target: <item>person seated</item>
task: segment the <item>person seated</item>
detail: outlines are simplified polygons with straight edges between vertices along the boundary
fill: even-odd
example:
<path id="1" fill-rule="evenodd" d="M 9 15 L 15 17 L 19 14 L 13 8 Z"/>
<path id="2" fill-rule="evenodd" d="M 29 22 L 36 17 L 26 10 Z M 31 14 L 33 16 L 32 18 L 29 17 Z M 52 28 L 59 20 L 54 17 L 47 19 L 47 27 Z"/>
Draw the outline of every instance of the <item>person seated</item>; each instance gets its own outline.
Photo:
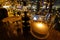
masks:
<path id="1" fill-rule="evenodd" d="M 7 37 L 6 33 L 7 35 L 6 30 L 4 27 L 4 24 L 2 20 L 7 17 L 8 17 L 8 13 L 6 9 L 4 8 L 0 8 L 0 40 L 2 40 L 6 39 L 6 35 Z"/>
<path id="2" fill-rule="evenodd" d="M 8 17 L 8 13 L 6 9 L 4 8 L 0 8 L 0 21 L 5 18 Z"/>

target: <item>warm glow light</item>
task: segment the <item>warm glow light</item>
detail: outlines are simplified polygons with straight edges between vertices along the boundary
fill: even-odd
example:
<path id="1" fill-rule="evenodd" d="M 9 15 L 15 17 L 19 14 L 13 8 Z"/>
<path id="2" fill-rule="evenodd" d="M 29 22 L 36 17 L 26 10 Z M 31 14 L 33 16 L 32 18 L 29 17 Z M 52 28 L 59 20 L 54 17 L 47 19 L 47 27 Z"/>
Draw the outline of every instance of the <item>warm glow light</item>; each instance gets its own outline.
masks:
<path id="1" fill-rule="evenodd" d="M 44 24 L 42 23 L 38 23 L 35 25 L 39 28 L 43 28 L 44 26 Z"/>
<path id="2" fill-rule="evenodd" d="M 43 23 L 35 23 L 35 27 L 42 30 L 46 30 L 47 25 Z"/>
<path id="3" fill-rule="evenodd" d="M 40 22 L 33 22 L 32 25 L 31 25 L 34 31 L 40 34 L 46 34 L 48 32 L 48 28 L 47 24 Z"/>
<path id="4" fill-rule="evenodd" d="M 9 8 L 11 6 L 3 6 L 3 8 Z"/>

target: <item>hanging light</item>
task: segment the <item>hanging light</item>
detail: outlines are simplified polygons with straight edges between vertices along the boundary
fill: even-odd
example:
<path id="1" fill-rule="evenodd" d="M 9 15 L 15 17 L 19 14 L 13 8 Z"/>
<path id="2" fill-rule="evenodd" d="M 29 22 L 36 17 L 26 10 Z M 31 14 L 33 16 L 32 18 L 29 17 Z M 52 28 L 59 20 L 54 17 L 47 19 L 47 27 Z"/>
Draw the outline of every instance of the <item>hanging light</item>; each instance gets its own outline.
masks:
<path id="1" fill-rule="evenodd" d="M 31 26 L 32 26 L 33 30 L 41 34 L 46 34 L 48 32 L 48 28 L 47 24 L 39 22 L 33 22 Z"/>
<path id="2" fill-rule="evenodd" d="M 33 36 L 39 39 L 44 39 L 48 37 L 49 29 L 48 25 L 42 22 L 33 22 L 29 25 L 31 26 L 30 31 Z M 41 35 L 42 35 L 42 36 L 41 37 Z M 43 37 L 43 35 L 44 35 L 44 36 Z"/>
<path id="3" fill-rule="evenodd" d="M 30 21 L 30 31 L 33 36 L 38 39 L 44 39 L 48 37 L 49 33 L 49 27 L 47 23 L 46 24 L 44 20 L 45 18 L 45 17 L 41 15 L 34 15 L 32 19 L 32 21 Z M 42 35 L 42 36 L 41 37 L 41 35 Z M 43 37 L 43 35 L 44 35 L 44 36 Z"/>

